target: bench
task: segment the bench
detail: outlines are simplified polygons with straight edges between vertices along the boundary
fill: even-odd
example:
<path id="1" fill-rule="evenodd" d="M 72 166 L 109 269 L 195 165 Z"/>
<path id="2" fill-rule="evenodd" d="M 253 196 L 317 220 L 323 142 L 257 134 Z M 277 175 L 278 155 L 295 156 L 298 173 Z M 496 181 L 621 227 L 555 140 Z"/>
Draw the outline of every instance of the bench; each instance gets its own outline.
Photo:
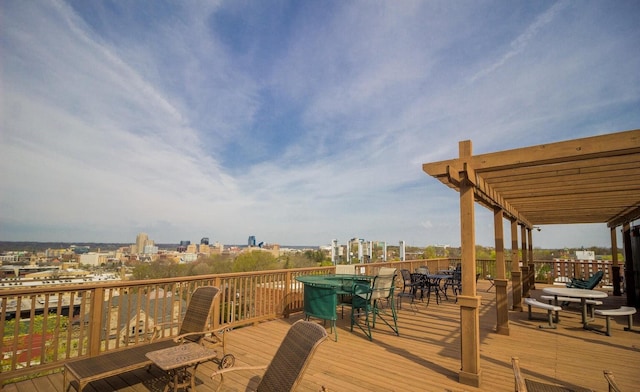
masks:
<path id="1" fill-rule="evenodd" d="M 611 337 L 610 330 L 610 318 L 617 316 L 628 316 L 628 327 L 623 328 L 625 331 L 629 331 L 632 329 L 633 321 L 633 316 L 636 312 L 636 309 L 633 307 L 621 306 L 620 308 L 614 309 L 602 310 L 600 309 L 595 311 L 596 314 L 606 317 L 606 335 Z"/>
<path id="2" fill-rule="evenodd" d="M 603 302 L 599 300 L 586 299 L 586 303 L 590 312 L 590 316 L 593 320 L 594 316 L 594 307 L 599 306 L 603 304 Z M 581 298 L 568 297 L 558 296 L 558 303 L 581 303 Z M 555 297 L 548 295 L 542 295 L 541 298 L 543 300 L 547 300 L 549 304 L 553 304 Z"/>
<path id="3" fill-rule="evenodd" d="M 548 325 L 539 325 L 539 328 L 548 328 L 555 329 L 556 327 L 553 317 L 553 312 L 556 312 L 556 320 L 558 312 L 563 309 L 559 306 L 558 306 L 541 302 L 533 298 L 528 297 L 523 299 L 528 308 L 528 314 L 529 320 L 533 320 L 531 308 L 535 307 L 547 310 L 548 318 Z"/>

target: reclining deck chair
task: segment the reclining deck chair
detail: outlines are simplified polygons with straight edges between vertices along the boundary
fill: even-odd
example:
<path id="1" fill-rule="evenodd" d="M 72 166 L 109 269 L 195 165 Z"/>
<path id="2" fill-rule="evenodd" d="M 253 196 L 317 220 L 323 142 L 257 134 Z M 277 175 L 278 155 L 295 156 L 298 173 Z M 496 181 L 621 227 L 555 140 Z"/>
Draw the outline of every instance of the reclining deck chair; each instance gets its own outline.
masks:
<path id="1" fill-rule="evenodd" d="M 292 325 L 269 364 L 265 366 L 245 366 L 222 369 L 214 372 L 211 376 L 213 380 L 219 375 L 221 379 L 217 388 L 217 392 L 223 387 L 225 373 L 246 370 L 265 370 L 255 391 L 264 392 L 279 392 L 294 391 L 301 380 L 318 346 L 327 339 L 328 335 L 324 327 L 311 321 L 299 320 Z"/>
<path id="2" fill-rule="evenodd" d="M 152 361 L 146 357 L 146 353 L 175 346 L 184 342 L 189 342 L 218 344 L 224 341 L 212 331 L 207 331 L 207 326 L 214 299 L 219 292 L 218 288 L 211 286 L 203 286 L 195 289 L 189 302 L 179 331 L 179 335 L 172 339 L 157 340 L 147 344 L 139 344 L 91 357 L 87 357 L 71 361 L 65 364 L 63 380 L 64 391 L 68 391 L 72 385 L 79 392 L 90 382 L 142 368 L 151 365 Z M 233 366 L 235 359 L 232 354 L 225 354 L 218 362 L 220 367 L 226 367 Z"/>
<path id="3" fill-rule="evenodd" d="M 595 288 L 599 283 L 603 277 L 604 272 L 600 270 L 594 274 L 587 280 L 575 278 L 571 278 L 570 282 L 567 282 L 566 286 L 569 288 L 575 288 L 586 289 L 590 290 Z"/>
<path id="4" fill-rule="evenodd" d="M 524 378 L 520 372 L 519 361 L 519 357 L 512 357 L 512 365 L 515 382 L 515 392 L 530 392 L 534 391 L 555 392 L 591 392 L 593 390 L 577 386 L 563 386 L 545 383 L 540 382 Z"/>

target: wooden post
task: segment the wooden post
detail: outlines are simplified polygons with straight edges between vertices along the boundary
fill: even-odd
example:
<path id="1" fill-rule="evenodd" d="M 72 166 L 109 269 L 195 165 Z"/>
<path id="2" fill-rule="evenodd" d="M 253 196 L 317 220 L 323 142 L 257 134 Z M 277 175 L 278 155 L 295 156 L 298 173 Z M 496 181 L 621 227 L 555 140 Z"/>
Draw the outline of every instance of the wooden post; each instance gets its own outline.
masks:
<path id="1" fill-rule="evenodd" d="M 532 229 L 528 228 L 527 230 L 528 238 L 528 252 L 529 274 L 529 286 L 530 290 L 535 289 L 535 277 L 536 279 L 535 270 L 535 265 L 533 257 L 532 233 Z"/>
<path id="2" fill-rule="evenodd" d="M 476 295 L 476 282 L 475 278 L 476 270 L 475 243 L 474 186 L 469 177 L 469 173 L 465 170 L 461 175 L 460 198 L 461 237 L 462 257 L 462 295 L 458 296 L 458 302 L 460 306 L 461 334 L 461 370 L 459 374 L 459 383 L 479 387 L 481 383 L 480 354 L 479 311 L 481 297 Z M 459 144 L 460 158 L 470 157 L 472 152 L 472 146 L 470 141 L 464 141 Z"/>
<path id="3" fill-rule="evenodd" d="M 89 332 L 89 336 L 88 355 L 91 357 L 99 355 L 100 351 L 101 337 L 101 329 L 104 307 L 103 309 L 104 293 L 104 287 L 98 287 L 90 294 L 92 295 L 91 302 L 91 314 Z M 105 310 L 109 313 L 109 308 Z"/>
<path id="4" fill-rule="evenodd" d="M 494 231 L 496 255 L 496 276 L 494 276 L 494 285 L 496 292 L 496 312 L 497 316 L 496 333 L 504 335 L 509 335 L 508 304 L 508 296 L 507 292 L 508 282 L 506 278 L 506 268 L 504 254 L 504 240 L 503 211 L 499 208 L 494 208 Z"/>
<path id="5" fill-rule="evenodd" d="M 529 297 L 529 267 L 527 259 L 527 242 L 526 227 L 523 225 L 520 226 L 521 236 L 521 243 L 522 265 L 520 269 L 522 273 L 521 281 L 522 287 L 522 297 Z"/>
<path id="6" fill-rule="evenodd" d="M 621 296 L 620 277 L 620 269 L 618 257 L 616 227 L 612 227 L 610 230 L 611 239 L 612 261 L 612 269 L 613 291 L 613 296 Z"/>
<path id="7" fill-rule="evenodd" d="M 513 306 L 513 310 L 522 311 L 522 297 L 521 274 L 519 263 L 518 240 L 517 221 L 513 220 L 511 223 L 511 270 L 512 288 Z"/>

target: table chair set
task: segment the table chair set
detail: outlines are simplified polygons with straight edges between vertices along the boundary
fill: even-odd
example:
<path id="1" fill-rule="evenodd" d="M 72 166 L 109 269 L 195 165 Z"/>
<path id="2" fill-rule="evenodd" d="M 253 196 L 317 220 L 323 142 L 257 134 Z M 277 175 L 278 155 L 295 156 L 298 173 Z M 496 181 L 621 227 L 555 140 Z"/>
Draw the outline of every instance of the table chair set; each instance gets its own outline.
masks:
<path id="1" fill-rule="evenodd" d="M 543 294 L 540 298 L 549 302 L 547 303 L 542 302 L 532 298 L 524 298 L 529 310 L 529 319 L 531 319 L 531 307 L 542 308 L 548 312 L 549 328 L 555 328 L 554 322 L 559 323 L 559 312 L 563 310 L 570 303 L 579 303 L 581 308 L 581 320 L 584 329 L 600 331 L 594 328 L 588 324 L 595 320 L 596 315 L 605 316 L 605 325 L 606 329 L 604 332 L 607 336 L 611 335 L 610 319 L 614 317 L 626 317 L 628 321 L 628 326 L 623 329 L 626 331 L 631 331 L 633 326 L 633 316 L 636 312 L 636 308 L 623 306 L 616 309 L 600 309 L 594 310 L 596 306 L 603 305 L 602 299 L 606 298 L 608 295 L 605 291 L 594 290 L 598 283 L 602 279 L 603 271 L 598 271 L 587 280 L 579 279 L 572 279 L 566 283 L 566 287 L 551 286 L 543 288 Z M 552 312 L 555 313 L 555 318 L 552 317 Z"/>

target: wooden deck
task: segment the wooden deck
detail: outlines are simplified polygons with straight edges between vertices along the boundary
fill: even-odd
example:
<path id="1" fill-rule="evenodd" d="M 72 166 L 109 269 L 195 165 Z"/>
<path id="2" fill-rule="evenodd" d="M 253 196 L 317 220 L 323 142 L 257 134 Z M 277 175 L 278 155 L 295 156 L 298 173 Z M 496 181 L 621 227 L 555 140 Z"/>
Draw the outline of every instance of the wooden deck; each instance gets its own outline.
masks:
<path id="1" fill-rule="evenodd" d="M 597 391 L 607 391 L 607 385 L 603 375 L 603 369 L 612 370 L 623 391 L 640 391 L 640 332 L 625 332 L 626 319 L 619 318 L 612 321 L 612 336 L 608 337 L 601 333 L 582 329 L 578 307 L 574 304 L 561 314 L 561 321 L 556 330 L 538 329 L 544 320 L 527 320 L 527 312 L 510 312 L 510 336 L 493 333 L 496 318 L 494 289 L 487 293 L 488 282 L 480 280 L 477 293 L 482 296 L 481 323 L 481 388 L 476 388 L 458 383 L 460 355 L 459 307 L 451 300 L 437 305 L 434 300 L 427 308 L 425 303 L 417 302 L 417 313 L 410 306 L 406 298 L 399 313 L 400 336 L 396 336 L 383 324 L 379 324 L 370 343 L 360 331 L 349 332 L 349 309 L 345 309 L 345 319 L 338 320 L 338 341 L 328 340 L 320 346 L 298 390 L 318 392 L 323 386 L 329 391 L 514 391 L 510 358 L 517 355 L 525 377 L 547 382 L 558 382 L 592 388 Z M 271 321 L 232 331 L 227 336 L 227 351 L 237 356 L 236 365 L 255 365 L 268 363 L 291 323 L 303 316 L 297 313 L 290 318 Z M 150 371 L 140 370 L 89 384 L 84 391 L 140 391 L 161 391 L 164 386 L 163 372 L 156 368 Z M 4 386 L 5 391 L 51 392 L 63 390 L 62 373 L 57 373 Z M 199 392 L 214 391 L 219 383 L 208 378 L 214 365 L 206 364 L 199 368 L 197 386 Z M 245 391 L 240 383 L 251 378 L 254 374 L 241 372 L 225 377 L 225 391 Z M 605 301 L 605 307 L 624 305 L 625 297 L 609 297 Z M 540 298 L 542 285 L 538 284 L 531 296 Z M 592 325 L 604 329 L 604 318 L 598 318 Z M 640 331 L 640 319 L 636 313 L 634 320 L 635 329 Z M 535 315 L 543 319 L 547 313 L 534 308 Z"/>

